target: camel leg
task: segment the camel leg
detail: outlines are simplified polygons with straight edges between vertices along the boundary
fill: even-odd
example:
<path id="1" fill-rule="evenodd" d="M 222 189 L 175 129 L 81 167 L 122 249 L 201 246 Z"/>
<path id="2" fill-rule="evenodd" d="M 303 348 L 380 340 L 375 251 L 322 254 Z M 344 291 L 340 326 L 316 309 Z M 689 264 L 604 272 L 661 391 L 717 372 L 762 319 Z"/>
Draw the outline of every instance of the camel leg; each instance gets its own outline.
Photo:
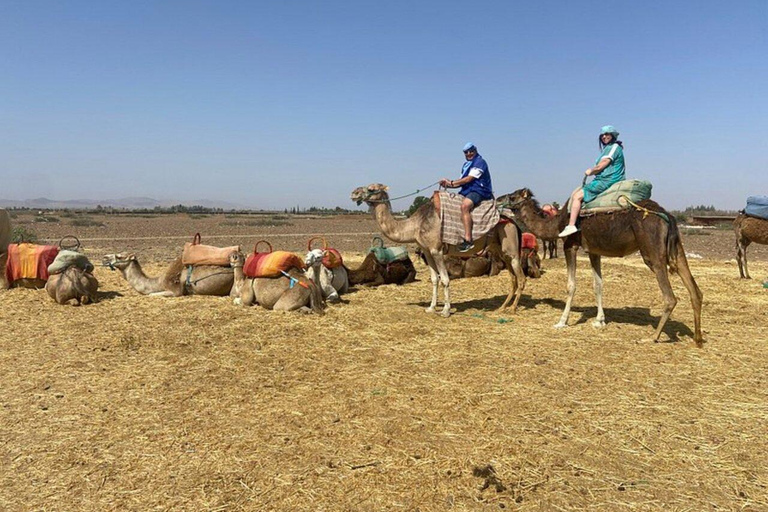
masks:
<path id="1" fill-rule="evenodd" d="M 148 296 L 159 297 L 173 297 L 177 295 L 172 291 L 165 290 L 166 291 L 148 293 Z"/>
<path id="2" fill-rule="evenodd" d="M 601 271 L 601 255 L 589 253 L 590 262 L 592 267 L 594 284 L 594 289 L 596 298 L 597 310 L 597 315 L 592 324 L 595 327 L 603 327 L 605 324 L 605 316 L 602 304 L 602 299 L 603 281 Z"/>
<path id="3" fill-rule="evenodd" d="M 435 262 L 440 279 L 444 289 L 444 306 L 440 314 L 447 319 L 450 315 L 450 309 L 451 305 L 450 296 L 450 279 L 442 252 L 438 251 L 432 254 L 432 255 Z"/>
<path id="4" fill-rule="evenodd" d="M 499 255 L 506 265 L 509 272 L 511 282 L 511 286 L 506 299 L 499 310 L 506 308 L 514 294 L 515 297 L 514 301 L 512 304 L 512 313 L 516 312 L 525 284 L 526 276 L 522 269 L 522 265 L 520 259 L 520 249 L 518 239 L 517 227 L 510 228 L 502 227 L 498 232 L 498 240 L 500 253 Z"/>
<path id="5" fill-rule="evenodd" d="M 274 305 L 272 309 L 275 311 L 299 311 L 307 313 L 312 313 L 311 309 L 308 306 L 310 302 L 309 291 L 297 285 L 295 287 L 285 291 Z"/>
<path id="6" fill-rule="evenodd" d="M 427 263 L 430 269 L 430 275 L 433 289 L 432 293 L 432 297 L 430 305 L 426 310 L 427 313 L 434 313 L 437 304 L 438 284 L 439 275 L 437 269 L 436 263 L 434 258 L 430 251 L 425 249 L 424 251 L 424 255 L 427 261 Z"/>
<path id="7" fill-rule="evenodd" d="M 703 299 L 703 295 L 696 282 L 690 270 L 684 250 L 680 242 L 678 246 L 677 260 L 678 274 L 683 282 L 689 293 L 691 299 L 694 316 L 694 340 L 700 348 L 704 342 L 701 328 L 701 314 Z"/>
<path id="8" fill-rule="evenodd" d="M 748 272 L 747 263 L 747 259 L 746 250 L 751 241 L 739 236 L 737 242 L 737 259 L 741 278 L 750 279 L 751 278 Z"/>
<path id="9" fill-rule="evenodd" d="M 666 305 L 663 311 L 654 335 L 653 341 L 658 343 L 663 328 L 675 307 L 677 302 L 677 300 L 673 292 L 671 284 L 669 280 L 669 276 L 666 263 L 656 264 L 652 270 L 654 271 Z"/>
<path id="10" fill-rule="evenodd" d="M 564 248 L 564 250 L 567 265 L 568 281 L 567 287 L 568 295 L 563 313 L 558 323 L 553 327 L 558 328 L 563 328 L 567 327 L 567 323 L 573 299 L 576 289 L 576 257 L 578 249 L 578 245 L 574 245 Z"/>
<path id="11" fill-rule="evenodd" d="M 252 306 L 255 301 L 255 293 L 253 287 L 253 282 L 249 280 L 245 280 L 242 284 L 240 296 L 234 299 L 234 303 L 237 305 L 248 306 Z"/>

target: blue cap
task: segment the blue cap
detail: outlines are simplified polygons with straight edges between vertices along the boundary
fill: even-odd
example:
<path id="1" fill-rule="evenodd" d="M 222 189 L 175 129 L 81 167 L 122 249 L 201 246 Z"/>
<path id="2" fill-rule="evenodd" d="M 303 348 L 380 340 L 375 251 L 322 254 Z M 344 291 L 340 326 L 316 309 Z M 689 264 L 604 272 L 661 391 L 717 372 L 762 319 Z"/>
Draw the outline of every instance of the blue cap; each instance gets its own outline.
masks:
<path id="1" fill-rule="evenodd" d="M 615 136 L 613 137 L 618 137 L 619 133 L 614 126 L 610 125 L 606 125 L 601 128 L 601 135 L 604 134 L 611 134 Z"/>
<path id="2" fill-rule="evenodd" d="M 471 142 L 467 142 L 463 148 L 463 151 L 468 151 L 472 149 L 476 149 L 476 146 Z"/>

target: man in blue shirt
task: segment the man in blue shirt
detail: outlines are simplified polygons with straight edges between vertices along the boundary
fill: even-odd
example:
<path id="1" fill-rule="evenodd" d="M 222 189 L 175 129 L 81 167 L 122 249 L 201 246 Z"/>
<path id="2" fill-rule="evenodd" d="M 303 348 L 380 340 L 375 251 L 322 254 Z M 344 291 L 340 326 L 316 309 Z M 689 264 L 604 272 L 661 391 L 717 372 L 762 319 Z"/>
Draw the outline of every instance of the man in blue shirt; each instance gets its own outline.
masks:
<path id="1" fill-rule="evenodd" d="M 461 187 L 459 193 L 464 198 L 461 206 L 462 216 L 465 232 L 463 242 L 458 246 L 459 252 L 468 252 L 472 247 L 472 221 L 471 212 L 476 205 L 485 200 L 493 199 L 492 183 L 487 163 L 478 153 L 476 146 L 469 141 L 463 148 L 466 161 L 462 167 L 461 179 L 455 180 L 442 179 L 440 185 L 444 187 Z"/>

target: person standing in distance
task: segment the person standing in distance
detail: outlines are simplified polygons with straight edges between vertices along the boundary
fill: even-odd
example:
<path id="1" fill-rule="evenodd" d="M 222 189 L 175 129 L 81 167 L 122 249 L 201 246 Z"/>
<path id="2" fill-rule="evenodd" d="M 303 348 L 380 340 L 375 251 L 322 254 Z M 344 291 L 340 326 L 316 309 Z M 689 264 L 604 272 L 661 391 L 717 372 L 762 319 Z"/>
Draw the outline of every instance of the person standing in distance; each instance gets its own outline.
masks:
<path id="1" fill-rule="evenodd" d="M 463 241 L 458 247 L 459 252 L 467 252 L 473 247 L 472 234 L 472 221 L 471 212 L 481 201 L 493 199 L 492 182 L 487 163 L 478 152 L 476 146 L 469 141 L 462 149 L 466 160 L 462 167 L 461 178 L 457 180 L 449 180 L 445 178 L 440 181 L 440 185 L 446 188 L 453 188 L 460 187 L 459 195 L 464 197 L 461 205 L 462 219 L 465 231 Z"/>

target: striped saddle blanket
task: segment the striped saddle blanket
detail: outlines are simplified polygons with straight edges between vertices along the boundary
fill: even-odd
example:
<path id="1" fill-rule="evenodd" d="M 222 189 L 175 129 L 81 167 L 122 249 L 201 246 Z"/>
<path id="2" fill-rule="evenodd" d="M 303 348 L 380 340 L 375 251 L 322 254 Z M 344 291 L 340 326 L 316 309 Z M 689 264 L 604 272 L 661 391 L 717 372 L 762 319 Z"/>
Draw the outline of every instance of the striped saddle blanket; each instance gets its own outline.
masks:
<path id="1" fill-rule="evenodd" d="M 272 277 L 277 277 L 292 268 L 305 269 L 303 261 L 296 254 L 286 251 L 273 251 L 275 252 L 253 253 L 248 256 L 243 267 L 243 271 L 246 276 L 251 278 Z"/>
<path id="2" fill-rule="evenodd" d="M 464 198 L 458 194 L 443 192 L 439 192 L 442 242 L 449 245 L 459 245 L 463 239 L 464 231 L 461 210 L 461 204 Z M 494 199 L 480 202 L 472 211 L 473 226 L 472 231 L 472 239 L 476 240 L 484 236 L 496 226 L 501 218 Z"/>
<path id="3" fill-rule="evenodd" d="M 8 257 L 5 270 L 6 278 L 9 283 L 22 279 L 39 279 L 47 281 L 49 277 L 48 267 L 52 264 L 59 252 L 59 247 L 55 246 L 39 245 L 28 243 L 8 244 Z"/>

